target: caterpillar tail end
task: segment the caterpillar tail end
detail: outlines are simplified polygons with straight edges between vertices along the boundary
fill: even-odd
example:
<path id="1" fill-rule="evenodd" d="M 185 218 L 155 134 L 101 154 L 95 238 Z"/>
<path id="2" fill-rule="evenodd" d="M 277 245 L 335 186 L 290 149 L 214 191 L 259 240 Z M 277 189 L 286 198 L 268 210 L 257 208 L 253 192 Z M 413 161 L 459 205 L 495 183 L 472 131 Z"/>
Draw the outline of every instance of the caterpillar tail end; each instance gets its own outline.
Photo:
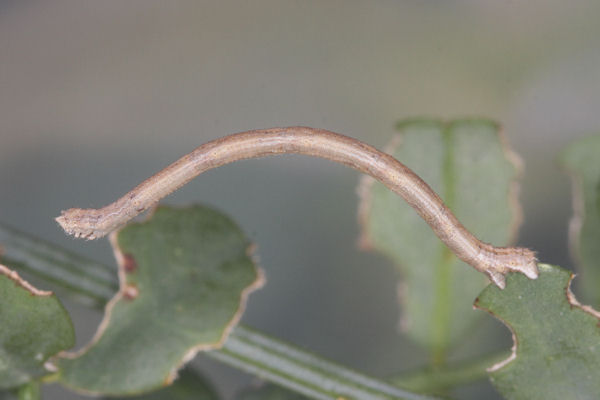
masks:
<path id="1" fill-rule="evenodd" d="M 539 272 L 537 265 L 537 259 L 534 251 L 526 248 L 494 248 L 490 255 L 482 265 L 481 269 L 489 278 L 493 283 L 501 289 L 504 289 L 506 285 L 506 274 L 510 272 L 519 272 L 531 279 L 537 279 Z"/>

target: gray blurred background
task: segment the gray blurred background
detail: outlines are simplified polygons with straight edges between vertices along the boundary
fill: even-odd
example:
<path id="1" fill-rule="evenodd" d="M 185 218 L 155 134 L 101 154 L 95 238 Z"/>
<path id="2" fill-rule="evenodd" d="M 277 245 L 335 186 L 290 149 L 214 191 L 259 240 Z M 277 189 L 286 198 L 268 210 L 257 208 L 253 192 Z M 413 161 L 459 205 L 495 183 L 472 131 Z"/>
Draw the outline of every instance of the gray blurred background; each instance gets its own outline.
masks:
<path id="1" fill-rule="evenodd" d="M 525 214 L 520 243 L 538 250 L 541 260 L 570 267 L 567 246 L 567 225 L 571 209 L 569 181 L 556 165 L 556 153 L 572 139 L 600 131 L 600 2 L 593 1 L 336 1 L 169 2 L 167 1 L 2 1 L 0 5 L 0 220 L 105 263 L 114 263 L 107 241 L 89 242 L 67 239 L 52 219 L 64 208 L 103 206 L 182 155 L 210 139 L 248 129 L 302 124 L 334 130 L 382 147 L 392 135 L 396 120 L 414 116 L 464 117 L 485 115 L 502 123 L 510 142 L 526 163 L 521 196 Z M 167 199 L 170 204 L 208 203 L 234 217 L 258 246 L 261 262 L 267 274 L 268 286 L 251 296 L 244 323 L 372 375 L 385 377 L 425 363 L 425 354 L 398 336 L 394 270 L 385 258 L 356 250 L 356 172 L 329 162 L 296 156 L 240 162 L 205 174 Z M 489 318 L 487 324 L 457 351 L 456 358 L 478 353 L 481 347 L 509 348 L 507 333 Z M 205 359 L 198 364 L 217 384 L 219 392 L 227 399 L 252 378 Z M 78 343 L 83 344 L 95 330 L 98 317 L 73 304 L 66 305 L 77 314 Z M 456 392 L 460 398 L 494 398 L 487 382 Z M 47 398 L 80 399 L 51 386 Z"/>

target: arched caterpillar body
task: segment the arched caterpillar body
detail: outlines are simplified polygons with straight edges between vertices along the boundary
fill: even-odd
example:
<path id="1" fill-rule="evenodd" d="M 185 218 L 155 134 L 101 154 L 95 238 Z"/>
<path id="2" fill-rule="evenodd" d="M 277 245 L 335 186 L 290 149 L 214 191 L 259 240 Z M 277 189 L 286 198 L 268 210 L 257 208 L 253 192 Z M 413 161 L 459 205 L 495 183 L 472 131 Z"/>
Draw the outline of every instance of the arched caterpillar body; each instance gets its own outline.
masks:
<path id="1" fill-rule="evenodd" d="M 480 241 L 461 224 L 434 191 L 411 170 L 393 157 L 355 139 L 325 130 L 303 127 L 287 127 L 242 132 L 221 138 L 204 144 L 140 184 L 124 196 L 113 203 L 100 209 L 81 209 L 75 208 L 64 211 L 56 220 L 67 233 L 87 239 L 94 239 L 104 236 L 155 204 L 161 199 L 205 171 L 239 160 L 279 154 L 296 153 L 328 159 L 348 166 L 371 176 L 405 199 L 431 227 L 435 233 L 451 250 L 459 258 L 485 274 L 500 288 L 505 287 L 505 274 L 510 271 L 518 271 L 533 279 L 538 275 L 536 255 L 530 249 L 514 247 L 496 247 Z"/>

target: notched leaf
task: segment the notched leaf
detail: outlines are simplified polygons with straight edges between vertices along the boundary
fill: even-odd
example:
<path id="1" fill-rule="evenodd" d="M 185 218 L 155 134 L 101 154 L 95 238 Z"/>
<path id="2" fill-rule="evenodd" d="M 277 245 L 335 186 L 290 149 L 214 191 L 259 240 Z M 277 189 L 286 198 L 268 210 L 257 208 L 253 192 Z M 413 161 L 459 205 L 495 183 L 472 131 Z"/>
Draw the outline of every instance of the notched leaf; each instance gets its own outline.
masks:
<path id="1" fill-rule="evenodd" d="M 475 307 L 485 310 L 503 322 L 513 333 L 513 351 L 509 358 L 489 368 L 490 380 L 507 399 L 600 399 L 600 340 L 599 313 L 588 306 L 581 305 L 574 297 L 569 288 L 574 275 L 558 267 L 539 263 L 540 275 L 535 282 L 521 275 L 512 273 L 507 278 L 507 287 L 503 291 L 489 285 L 475 302 Z"/>
<path id="2" fill-rule="evenodd" d="M 68 314 L 57 298 L 50 292 L 37 289 L 21 278 L 16 272 L 3 265 L 0 266 L 0 389 L 12 388 L 20 385 L 50 373 L 51 365 L 47 363 L 48 358 L 74 345 L 74 333 L 72 323 Z"/>
<path id="3" fill-rule="evenodd" d="M 198 351 L 219 348 L 241 316 L 248 295 L 263 284 L 262 272 L 255 265 L 247 249 L 252 247 L 234 222 L 222 214 L 209 208 L 196 206 L 183 209 L 159 207 L 146 222 L 131 224 L 110 237 L 119 267 L 120 291 L 107 305 L 104 319 L 91 343 L 78 353 L 67 355 L 60 361 L 61 381 L 66 385 L 81 392 L 110 395 L 131 395 L 153 390 L 172 383 L 182 365 L 193 358 Z"/>
<path id="4" fill-rule="evenodd" d="M 358 190 L 360 199 L 358 215 L 361 228 L 359 246 L 379 251 L 394 261 L 402 277 L 398 291 L 403 310 L 400 326 L 413 339 L 431 349 L 443 350 L 464 335 L 478 316 L 469 312 L 473 300 L 486 284 L 486 278 L 456 258 L 434 234 L 429 226 L 398 196 L 373 179 L 365 176 L 361 180 Z M 461 222 L 481 240 L 496 245 L 507 245 L 514 240 L 522 216 L 517 200 L 518 188 L 517 180 L 521 167 L 521 161 L 507 146 L 497 124 L 486 120 L 460 120 L 447 123 L 435 120 L 412 120 L 398 125 L 399 133 L 385 150 L 413 170 L 438 193 Z"/>

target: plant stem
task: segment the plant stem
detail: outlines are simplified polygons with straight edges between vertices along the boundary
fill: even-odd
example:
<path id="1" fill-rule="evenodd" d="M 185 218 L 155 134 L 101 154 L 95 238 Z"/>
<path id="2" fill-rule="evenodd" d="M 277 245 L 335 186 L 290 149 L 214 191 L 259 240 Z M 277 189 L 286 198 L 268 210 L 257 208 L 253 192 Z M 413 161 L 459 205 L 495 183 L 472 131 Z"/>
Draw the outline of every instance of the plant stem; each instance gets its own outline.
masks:
<path id="1" fill-rule="evenodd" d="M 379 400 L 390 399 L 433 399 L 433 397 L 415 394 L 355 372 L 273 339 L 244 327 L 238 326 L 232 333 L 221 350 L 206 352 L 208 356 L 245 371 L 259 376 L 272 382 L 316 399 L 330 400 L 345 399 Z"/>
<path id="2" fill-rule="evenodd" d="M 82 302 L 92 305 L 102 307 L 106 301 L 112 297 L 118 288 L 118 283 L 116 279 L 116 269 L 94 262 L 47 242 L 38 239 L 7 226 L 0 224 L 0 259 L 3 263 L 45 280 L 64 289 L 65 294 L 76 297 Z"/>
<path id="3" fill-rule="evenodd" d="M 434 342 L 432 356 L 432 368 L 440 368 L 445 364 L 449 337 L 451 328 L 450 309 L 450 305 L 452 302 L 452 265 L 454 262 L 454 258 L 450 250 L 445 246 L 441 251 L 439 261 L 437 264 L 437 272 L 435 276 L 434 307 L 432 314 L 432 325 Z M 443 196 L 447 207 L 452 210 L 455 205 L 456 195 L 454 175 L 454 147 L 452 141 L 452 133 L 446 128 L 442 133 L 442 139 L 444 143 L 443 178 Z"/>
<path id="4" fill-rule="evenodd" d="M 501 351 L 495 353 L 489 354 L 479 358 L 458 363 L 440 368 L 427 368 L 406 373 L 391 380 L 394 384 L 409 390 L 413 391 L 429 393 L 442 393 L 451 388 L 464 384 L 487 378 L 487 368 L 509 357 L 510 351 Z"/>
<path id="5" fill-rule="evenodd" d="M 384 382 L 376 380 L 321 359 L 308 353 L 238 325 L 230 335 L 222 349 L 205 352 L 211 357 L 290 389 L 318 399 L 336 400 L 344 398 L 352 398 L 368 400 L 407 399 L 432 399 L 428 397 L 408 392 Z M 51 244 L 33 238 L 14 229 L 0 226 L 0 242 L 3 246 L 3 262 L 60 286 L 68 293 L 75 294 L 75 299 L 99 308 L 104 306 L 118 289 L 116 272 L 105 266 L 88 260 Z"/>

